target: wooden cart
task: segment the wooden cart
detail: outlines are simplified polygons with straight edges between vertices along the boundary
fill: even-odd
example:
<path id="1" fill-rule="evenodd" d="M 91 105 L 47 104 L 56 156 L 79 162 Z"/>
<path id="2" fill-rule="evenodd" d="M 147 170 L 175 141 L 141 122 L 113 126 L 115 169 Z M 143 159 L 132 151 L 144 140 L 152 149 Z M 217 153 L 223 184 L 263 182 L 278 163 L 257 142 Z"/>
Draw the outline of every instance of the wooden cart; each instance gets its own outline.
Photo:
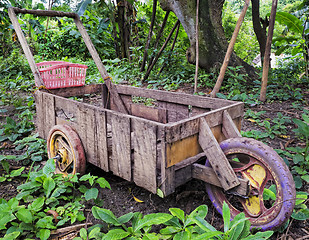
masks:
<path id="1" fill-rule="evenodd" d="M 106 84 L 98 84 L 79 87 L 45 90 L 41 87 L 35 93 L 37 117 L 37 129 L 41 137 L 47 139 L 49 157 L 55 159 L 58 172 L 65 173 L 84 172 L 86 161 L 144 188 L 155 194 L 160 189 L 165 196 L 174 192 L 175 188 L 194 178 L 207 182 L 207 191 L 211 200 L 220 213 L 224 200 L 228 203 L 233 217 L 243 210 L 254 226 L 265 230 L 277 227 L 287 220 L 293 211 L 295 200 L 295 189 L 292 177 L 284 162 L 273 149 L 255 140 L 241 137 L 239 132 L 244 109 L 244 103 L 179 93 L 139 88 L 112 84 L 103 65 L 77 15 L 75 14 L 50 11 L 41 11 L 10 8 L 9 13 L 38 85 L 42 85 L 38 71 L 16 18 L 15 13 L 27 13 L 39 15 L 73 17 L 81 33 L 90 52 Z M 271 185 L 276 185 L 276 199 L 267 205 L 263 197 L 264 189 Z M 150 106 L 143 104 L 144 101 L 151 102 Z M 233 204 L 236 199 L 240 204 Z M 73 100 L 72 97 L 83 100 Z"/>

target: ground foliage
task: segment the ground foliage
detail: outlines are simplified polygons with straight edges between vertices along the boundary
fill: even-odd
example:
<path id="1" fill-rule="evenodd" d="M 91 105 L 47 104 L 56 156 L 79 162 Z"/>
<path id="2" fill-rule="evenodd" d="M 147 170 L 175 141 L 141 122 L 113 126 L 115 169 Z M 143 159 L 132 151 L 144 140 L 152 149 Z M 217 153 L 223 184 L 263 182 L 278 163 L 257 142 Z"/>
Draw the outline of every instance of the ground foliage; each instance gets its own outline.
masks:
<path id="1" fill-rule="evenodd" d="M 235 229 L 249 239 L 251 236 L 247 231 L 249 224 L 242 215 L 229 224 L 228 210 L 225 210 L 224 222 L 213 209 L 206 195 L 204 187 L 200 182 L 192 181 L 180 188 L 172 195 L 163 199 L 118 178 L 112 176 L 90 166 L 88 170 L 91 174 L 64 179 L 60 176 L 52 175 L 53 165 L 47 159 L 45 141 L 39 138 L 35 132 L 35 103 L 33 99 L 34 83 L 29 66 L 23 55 L 5 10 L 1 12 L 0 38 L 1 43 L 0 80 L 1 89 L 0 108 L 0 159 L 1 163 L 0 174 L 0 215 L 0 235 L 6 239 L 14 239 L 20 237 L 47 239 L 54 229 L 79 222 L 99 224 L 92 227 L 85 226 L 78 235 L 82 239 L 95 237 L 108 238 L 116 235 L 124 237 L 143 237 L 147 239 L 166 238 L 183 239 L 188 236 L 207 236 L 219 239 L 236 239 L 242 235 L 235 236 Z M 218 97 L 245 102 L 246 106 L 242 135 L 260 140 L 275 148 L 288 165 L 293 175 L 297 190 L 297 200 L 293 215 L 288 223 L 272 235 L 273 239 L 288 236 L 295 238 L 309 235 L 308 221 L 309 217 L 308 203 L 309 135 L 309 99 L 308 78 L 304 75 L 306 64 L 303 51 L 307 43 L 303 35 L 286 31 L 284 37 L 290 40 L 274 46 L 277 50 L 284 48 L 288 56 L 279 63 L 279 67 L 271 70 L 267 94 L 267 103 L 259 102 L 260 78 L 248 82 L 248 76 L 241 73 L 241 67 L 229 68 Z M 146 82 L 142 83 L 144 73 L 139 71 L 145 40 L 145 31 L 148 27 L 151 13 L 151 5 L 136 3 L 137 15 L 134 36 L 130 51 L 132 60 L 117 58 L 114 47 L 114 29 L 118 25 L 113 20 L 112 14 L 115 9 L 111 2 L 105 3 L 100 1 L 85 9 L 82 19 L 104 63 L 114 82 L 129 84 L 135 86 L 161 89 L 192 93 L 194 68 L 185 61 L 185 48 L 189 43 L 182 28 L 173 52 L 166 49 Z M 35 56 L 36 62 L 55 59 L 83 63 L 88 66 L 86 84 L 103 82 L 83 43 L 80 35 L 70 21 L 58 19 L 49 21 L 49 30 L 45 33 L 47 18 L 27 17 L 19 19 Z M 251 31 L 244 31 L 236 46 L 236 52 L 250 63 L 258 51 L 257 43 L 253 41 Z M 206 72 L 201 70 L 199 74 L 198 94 L 207 96 L 215 82 L 218 74 L 215 70 Z M 228 37 L 231 33 L 236 18 L 233 14 L 239 8 L 238 1 L 228 1 L 223 22 Z M 300 9 L 301 2 L 286 1 L 286 8 L 292 13 L 302 10 L 303 14 L 307 11 L 306 4 Z M 157 32 L 164 15 L 163 11 L 159 10 L 158 21 L 155 26 Z M 29 2 L 25 3 L 11 1 L 12 6 L 29 7 Z M 54 5 L 55 10 L 70 10 L 69 5 Z M 172 15 L 172 19 L 167 25 L 167 29 L 171 28 L 176 18 Z M 250 30 L 249 17 L 243 28 Z M 274 197 L 270 189 L 264 197 Z M 251 51 L 247 51 L 242 46 L 250 44 Z M 300 12 L 297 18 L 302 22 L 304 15 Z M 278 27 L 277 35 L 281 34 L 284 28 Z M 1 1 L 1 6 L 7 7 L 8 2 Z M 149 55 L 158 50 L 150 48 Z M 44 6 L 39 4 L 35 6 L 43 10 Z M 59 216 L 55 218 L 52 211 L 57 212 Z M 164 224 L 165 228 L 158 228 L 159 224 Z M 284 11 L 283 7 L 279 5 L 280 11 Z"/>

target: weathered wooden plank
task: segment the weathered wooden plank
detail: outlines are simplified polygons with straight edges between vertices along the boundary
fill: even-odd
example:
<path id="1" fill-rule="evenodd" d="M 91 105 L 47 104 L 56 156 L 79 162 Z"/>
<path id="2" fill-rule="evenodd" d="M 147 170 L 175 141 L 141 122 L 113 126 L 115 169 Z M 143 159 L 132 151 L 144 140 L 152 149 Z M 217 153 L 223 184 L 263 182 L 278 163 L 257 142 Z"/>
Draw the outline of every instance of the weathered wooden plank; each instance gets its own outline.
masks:
<path id="1" fill-rule="evenodd" d="M 191 112 L 190 113 L 190 117 L 198 115 L 211 111 L 211 109 L 209 108 L 203 108 L 192 106 Z"/>
<path id="2" fill-rule="evenodd" d="M 158 163 L 156 164 L 160 164 L 160 176 L 161 174 L 160 182 L 158 182 L 158 186 L 162 191 L 165 197 L 175 191 L 175 167 L 173 166 L 167 168 L 166 157 L 166 150 L 165 131 L 165 127 L 159 126 L 158 125 L 157 136 L 159 142 L 160 140 L 160 144 L 157 144 Z"/>
<path id="3" fill-rule="evenodd" d="M 167 144 L 166 154 L 166 158 L 167 166 L 168 167 L 172 166 L 180 162 L 185 159 L 195 156 L 200 153 L 202 152 L 202 150 L 199 144 L 198 139 L 198 135 L 193 135 L 191 136 L 172 143 Z"/>
<path id="4" fill-rule="evenodd" d="M 203 165 L 196 163 L 191 166 L 192 168 L 192 177 L 196 179 L 198 179 L 210 184 L 220 187 L 222 187 L 222 186 L 216 174 L 212 168 L 211 167 L 207 167 Z M 238 179 L 240 182 L 239 186 L 235 187 L 233 190 L 233 192 L 243 196 L 247 196 L 249 192 L 248 193 L 249 189 L 248 180 L 240 179 Z"/>
<path id="5" fill-rule="evenodd" d="M 50 10 L 39 10 L 21 9 L 16 7 L 12 7 L 12 8 L 16 13 L 31 14 L 37 16 L 42 16 L 59 17 L 65 17 L 74 18 L 79 15 L 75 14 L 77 13 L 69 12 L 56 11 Z"/>
<path id="6" fill-rule="evenodd" d="M 130 119 L 126 117 L 121 116 L 111 113 L 110 117 L 111 121 L 112 143 L 112 158 L 110 164 L 110 169 L 114 174 L 123 178 L 129 181 L 132 179 L 131 172 L 131 132 Z"/>
<path id="7" fill-rule="evenodd" d="M 93 85 L 88 85 L 77 87 L 73 87 L 54 89 L 50 89 L 49 91 L 53 94 L 64 97 L 71 97 L 76 96 L 74 97 L 82 96 L 86 94 L 88 94 L 101 93 L 104 85 L 102 84 L 91 84 Z"/>
<path id="8" fill-rule="evenodd" d="M 86 157 L 87 161 L 97 166 L 98 166 L 97 157 L 97 151 L 96 146 L 97 142 L 96 131 L 95 112 L 94 110 L 89 108 L 83 104 L 78 104 L 77 107 L 78 110 L 77 115 L 78 130 L 78 134 L 81 139 L 86 155 Z"/>
<path id="9" fill-rule="evenodd" d="M 119 95 L 115 86 L 111 81 L 111 79 L 108 74 L 96 50 L 88 34 L 79 17 L 80 16 L 74 17 L 74 21 L 92 57 L 100 73 L 108 88 L 111 95 L 111 99 L 112 97 L 119 111 L 120 112 L 124 113 L 128 113 L 126 108 Z"/>
<path id="10" fill-rule="evenodd" d="M 175 186 L 178 187 L 186 183 L 192 179 L 192 170 L 191 166 L 189 166 L 176 170 L 175 171 Z"/>
<path id="11" fill-rule="evenodd" d="M 95 112 L 96 133 L 96 142 L 92 144 L 96 145 L 97 159 L 97 166 L 98 166 L 102 169 L 107 172 L 109 171 L 108 155 L 107 138 L 107 129 L 106 114 L 104 111 L 100 111 L 96 109 Z"/>
<path id="12" fill-rule="evenodd" d="M 237 127 L 234 123 L 229 113 L 225 110 L 223 113 L 223 124 L 222 129 L 223 133 L 226 137 L 227 138 L 232 138 L 241 137 L 241 135 Z"/>
<path id="13" fill-rule="evenodd" d="M 44 84 L 38 69 L 36 65 L 31 51 L 29 47 L 26 39 L 25 36 L 22 31 L 20 25 L 16 16 L 15 12 L 20 12 L 21 9 L 17 8 L 13 8 L 11 6 L 8 10 L 8 13 L 15 31 L 18 37 L 18 39 L 22 47 L 29 64 L 31 70 L 33 74 L 36 86 L 44 86 Z"/>
<path id="14" fill-rule="evenodd" d="M 149 98 L 153 98 L 157 100 L 162 101 L 181 104 L 184 105 L 189 105 L 202 108 L 206 108 L 215 109 L 223 107 L 228 106 L 236 102 L 228 100 L 220 99 L 216 98 L 216 99 L 208 97 L 192 95 L 192 94 L 179 93 L 175 92 L 171 92 L 159 90 L 139 88 L 130 86 L 122 85 L 115 85 L 119 94 L 131 95 L 136 96 Z"/>
<path id="15" fill-rule="evenodd" d="M 178 122 L 166 125 L 166 142 L 171 143 L 190 136 L 197 134 L 199 131 L 199 122 L 200 118 L 205 118 L 210 127 L 212 128 L 219 125 L 223 122 L 222 118 L 223 110 L 227 110 L 230 115 L 232 119 L 240 117 L 243 115 L 243 103 L 236 103 L 232 105 L 225 107 L 219 109 L 186 119 Z"/>
<path id="16" fill-rule="evenodd" d="M 143 104 L 132 104 L 131 107 L 131 114 L 135 116 L 150 120 L 158 122 L 165 123 L 167 122 L 167 113 L 166 109 L 159 108 L 150 106 L 147 106 Z"/>
<path id="17" fill-rule="evenodd" d="M 133 180 L 136 185 L 140 186 L 148 190 L 153 193 L 157 192 L 156 176 L 157 178 L 156 165 L 157 155 L 156 148 L 157 140 L 156 131 L 157 127 L 152 124 L 148 124 L 138 120 L 132 121 L 132 126 L 134 134 L 133 143 L 134 153 L 134 157 Z"/>
<path id="18" fill-rule="evenodd" d="M 200 145 L 205 153 L 221 184 L 225 191 L 235 187 L 239 185 L 239 181 L 237 177 L 227 159 L 210 129 L 205 119 L 201 117 L 200 121 L 199 140 Z"/>
<path id="19" fill-rule="evenodd" d="M 42 97 L 44 112 L 43 110 L 44 114 L 45 117 L 43 126 L 42 126 L 45 132 L 44 134 L 45 138 L 47 137 L 50 130 L 56 123 L 55 108 L 55 99 L 53 95 L 49 94 L 43 94 L 43 99 Z"/>
<path id="20" fill-rule="evenodd" d="M 43 101 L 43 93 L 40 91 L 35 91 L 35 95 L 36 109 L 36 120 L 37 132 L 38 132 L 40 137 L 44 138 L 46 137 L 45 134 L 44 127 L 45 115 Z"/>

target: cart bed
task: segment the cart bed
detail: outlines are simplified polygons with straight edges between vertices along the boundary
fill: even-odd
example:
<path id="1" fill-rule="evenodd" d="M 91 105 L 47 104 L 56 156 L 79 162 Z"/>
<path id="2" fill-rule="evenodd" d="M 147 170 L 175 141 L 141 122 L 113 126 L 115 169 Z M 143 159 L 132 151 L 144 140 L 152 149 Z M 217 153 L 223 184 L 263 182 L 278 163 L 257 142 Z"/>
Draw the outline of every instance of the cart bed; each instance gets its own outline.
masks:
<path id="1" fill-rule="evenodd" d="M 105 84 L 96 84 L 80 87 L 50 90 L 49 92 L 39 90 L 35 93 L 37 113 L 37 128 L 41 137 L 47 138 L 49 130 L 56 124 L 68 124 L 76 130 L 82 142 L 86 155 L 87 161 L 104 170 L 109 171 L 156 194 L 158 187 L 162 190 L 165 196 L 174 192 L 176 187 L 185 183 L 192 178 L 191 165 L 205 155 L 198 142 L 199 118 L 205 118 L 217 141 L 220 142 L 226 138 L 222 130 L 223 112 L 227 111 L 238 129 L 240 129 L 244 106 L 243 103 L 173 92 L 145 89 L 121 85 L 114 85 L 130 114 L 123 114 L 117 111 L 117 106 L 111 101 Z M 101 98 L 101 102 L 95 104 L 82 102 L 70 98 L 88 95 L 89 94 L 96 94 L 97 98 Z M 137 99 L 151 99 L 152 105 L 148 106 L 142 103 L 135 103 Z"/>

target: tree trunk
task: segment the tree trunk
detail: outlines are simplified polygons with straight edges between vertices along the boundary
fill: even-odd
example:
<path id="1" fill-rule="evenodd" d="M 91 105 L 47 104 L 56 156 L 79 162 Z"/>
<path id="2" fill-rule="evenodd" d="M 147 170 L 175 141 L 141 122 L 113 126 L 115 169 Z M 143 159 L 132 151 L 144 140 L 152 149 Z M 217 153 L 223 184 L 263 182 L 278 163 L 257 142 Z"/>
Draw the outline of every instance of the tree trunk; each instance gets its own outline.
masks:
<path id="1" fill-rule="evenodd" d="M 199 41 L 199 66 L 207 70 L 215 69 L 219 69 L 223 62 L 226 50 L 228 46 L 228 42 L 225 36 L 222 24 L 222 10 L 225 0 L 200 0 L 200 13 L 198 17 L 199 21 L 199 31 L 198 35 Z M 195 21 L 196 15 L 196 0 L 159 0 L 160 3 L 163 10 L 167 11 L 168 10 L 173 11 L 180 21 L 186 32 L 190 41 L 191 46 L 187 50 L 187 61 L 195 65 L 196 41 Z M 230 60 L 230 65 L 243 65 L 250 76 L 254 76 L 255 74 L 254 68 L 243 61 L 233 53 Z"/>
<path id="2" fill-rule="evenodd" d="M 266 16 L 265 20 L 260 19 L 260 14 L 259 9 L 260 5 L 259 1 L 261 0 L 251 0 L 252 4 L 252 19 L 254 31 L 256 35 L 259 45 L 260 49 L 261 63 L 263 63 L 264 56 L 265 52 L 267 38 L 266 29 L 268 27 L 269 23 L 267 18 Z"/>

